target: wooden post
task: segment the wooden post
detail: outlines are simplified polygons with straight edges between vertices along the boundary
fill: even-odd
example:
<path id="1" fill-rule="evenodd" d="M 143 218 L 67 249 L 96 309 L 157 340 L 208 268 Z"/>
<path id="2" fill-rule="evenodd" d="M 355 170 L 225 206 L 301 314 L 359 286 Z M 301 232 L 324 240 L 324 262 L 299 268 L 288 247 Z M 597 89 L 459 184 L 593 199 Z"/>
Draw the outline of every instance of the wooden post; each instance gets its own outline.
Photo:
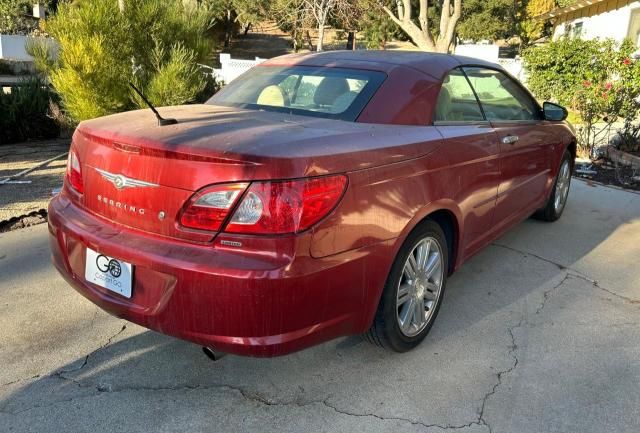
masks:
<path id="1" fill-rule="evenodd" d="M 353 31 L 349 31 L 348 34 L 348 36 L 346 48 L 348 50 L 355 50 L 356 46 L 355 39 L 355 32 Z"/>

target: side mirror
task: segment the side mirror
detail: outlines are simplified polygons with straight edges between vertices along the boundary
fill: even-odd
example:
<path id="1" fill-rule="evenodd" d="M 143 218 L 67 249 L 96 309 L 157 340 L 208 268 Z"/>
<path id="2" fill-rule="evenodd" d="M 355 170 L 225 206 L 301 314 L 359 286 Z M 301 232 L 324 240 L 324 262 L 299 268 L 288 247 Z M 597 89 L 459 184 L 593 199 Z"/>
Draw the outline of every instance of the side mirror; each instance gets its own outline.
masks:
<path id="1" fill-rule="evenodd" d="M 564 121 L 568 116 L 568 111 L 563 107 L 557 104 L 549 102 L 543 102 L 543 111 L 545 120 L 552 121 Z"/>

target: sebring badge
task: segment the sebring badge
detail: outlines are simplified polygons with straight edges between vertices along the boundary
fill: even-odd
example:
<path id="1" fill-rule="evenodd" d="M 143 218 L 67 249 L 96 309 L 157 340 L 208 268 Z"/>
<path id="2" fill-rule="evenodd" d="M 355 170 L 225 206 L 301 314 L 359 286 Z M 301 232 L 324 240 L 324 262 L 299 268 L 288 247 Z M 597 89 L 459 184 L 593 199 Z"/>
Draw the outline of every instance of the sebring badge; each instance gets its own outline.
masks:
<path id="1" fill-rule="evenodd" d="M 103 178 L 107 180 L 113 184 L 117 189 L 133 188 L 140 187 L 157 187 L 160 185 L 152 183 L 130 178 L 119 174 L 115 174 L 96 168 L 94 169 L 99 172 Z"/>

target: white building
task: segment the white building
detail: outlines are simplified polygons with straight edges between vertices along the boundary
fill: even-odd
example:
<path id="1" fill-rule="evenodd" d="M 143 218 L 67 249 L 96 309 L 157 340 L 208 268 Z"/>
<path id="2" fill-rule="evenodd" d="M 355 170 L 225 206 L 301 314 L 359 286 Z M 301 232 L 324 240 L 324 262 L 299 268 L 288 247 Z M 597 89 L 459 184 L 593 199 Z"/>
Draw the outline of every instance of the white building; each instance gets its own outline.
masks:
<path id="1" fill-rule="evenodd" d="M 584 39 L 607 38 L 612 38 L 620 42 L 626 38 L 630 38 L 635 44 L 640 45 L 640 1 L 630 0 L 578 0 L 572 5 L 561 8 L 557 8 L 536 18 L 543 20 L 550 20 L 553 25 L 553 39 L 556 40 L 564 36 L 579 37 Z"/>

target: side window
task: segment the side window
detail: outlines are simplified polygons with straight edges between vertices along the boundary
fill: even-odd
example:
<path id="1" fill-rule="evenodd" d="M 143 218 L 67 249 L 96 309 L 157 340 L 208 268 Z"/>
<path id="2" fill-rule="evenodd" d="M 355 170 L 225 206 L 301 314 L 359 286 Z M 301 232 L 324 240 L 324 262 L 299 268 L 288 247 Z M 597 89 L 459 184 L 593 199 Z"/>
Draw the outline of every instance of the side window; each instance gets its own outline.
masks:
<path id="1" fill-rule="evenodd" d="M 447 76 L 442 85 L 436 106 L 435 121 L 483 121 L 484 117 L 471 87 L 462 70 L 455 69 Z"/>
<path id="2" fill-rule="evenodd" d="M 499 71 L 472 67 L 464 69 L 479 99 L 487 119 L 491 121 L 495 121 L 540 120 L 540 115 L 539 109 L 536 103 L 517 83 L 507 76 Z"/>

